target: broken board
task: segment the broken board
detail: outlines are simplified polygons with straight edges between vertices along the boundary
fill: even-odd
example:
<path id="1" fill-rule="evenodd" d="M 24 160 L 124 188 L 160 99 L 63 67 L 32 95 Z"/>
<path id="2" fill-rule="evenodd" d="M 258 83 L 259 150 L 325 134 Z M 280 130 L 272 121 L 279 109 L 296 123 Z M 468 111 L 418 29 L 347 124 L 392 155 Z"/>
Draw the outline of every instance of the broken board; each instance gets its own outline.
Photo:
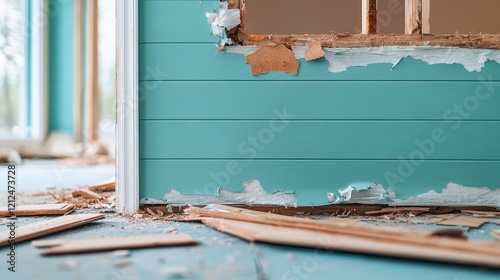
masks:
<path id="1" fill-rule="evenodd" d="M 64 230 L 76 227 L 96 221 L 104 218 L 104 214 L 79 214 L 77 215 L 70 215 L 51 219 L 46 221 L 40 222 L 33 224 L 16 228 L 15 235 L 15 242 L 17 243 Z M 5 246 L 9 244 L 9 239 L 11 230 L 7 230 L 0 233 L 0 247 Z"/>
<path id="2" fill-rule="evenodd" d="M 136 236 L 116 238 L 83 239 L 81 240 L 68 240 L 52 242 L 35 242 L 32 244 L 42 248 L 49 248 L 41 252 L 42 255 L 51 255 L 75 253 L 84 253 L 100 251 L 107 251 L 123 249 L 149 248 L 154 247 L 179 246 L 195 245 L 196 241 L 189 235 L 185 234 L 177 234 L 173 235 L 162 235 L 140 236 Z"/>
<path id="3" fill-rule="evenodd" d="M 234 235 L 251 242 L 263 242 L 275 244 L 295 246 L 329 250 L 335 250 L 359 253 L 363 253 L 402 258 L 428 260 L 434 261 L 500 268 L 500 244 L 487 243 L 495 249 L 497 253 L 473 252 L 467 252 L 462 250 L 447 248 L 438 248 L 430 246 L 422 246 L 414 244 L 394 242 L 386 240 L 377 240 L 346 235 L 329 233 L 303 229 L 277 226 L 241 221 L 230 220 L 211 218 L 204 218 L 203 223 L 215 229 Z"/>
<path id="4" fill-rule="evenodd" d="M 478 228 L 484 224 L 489 222 L 491 220 L 484 218 L 458 216 L 460 217 L 455 217 L 451 219 L 447 219 L 436 223 L 439 225 L 460 226 L 461 226 L 469 228 Z"/>
<path id="5" fill-rule="evenodd" d="M 458 250 L 467 252 L 471 252 L 494 254 L 500 255 L 500 249 L 487 246 L 479 246 L 464 239 L 463 231 L 456 229 L 444 229 L 426 230 L 414 228 L 403 228 L 358 224 L 336 224 L 331 222 L 325 221 L 285 216 L 269 213 L 265 213 L 222 205 L 211 205 L 204 208 L 193 207 L 186 209 L 187 213 L 204 217 L 220 218 L 243 221 L 286 227 L 303 229 L 323 232 L 331 234 L 341 234 L 343 235 L 393 243 L 410 244 L 427 247 Z"/>
<path id="6" fill-rule="evenodd" d="M 15 211 L 11 211 L 16 216 L 29 216 L 52 215 L 63 215 L 68 214 L 74 210 L 75 206 L 69 203 L 60 203 L 58 204 L 52 204 L 30 205 L 21 205 L 16 207 Z M 11 216 L 11 212 L 7 207 L 0 207 L 0 217 L 6 217 Z"/>

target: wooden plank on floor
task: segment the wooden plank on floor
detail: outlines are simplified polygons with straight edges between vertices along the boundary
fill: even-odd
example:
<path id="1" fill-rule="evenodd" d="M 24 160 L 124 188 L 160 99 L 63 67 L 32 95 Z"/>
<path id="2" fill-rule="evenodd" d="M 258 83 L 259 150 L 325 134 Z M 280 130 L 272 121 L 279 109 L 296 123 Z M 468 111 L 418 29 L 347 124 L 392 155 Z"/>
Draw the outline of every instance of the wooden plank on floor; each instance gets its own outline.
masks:
<path id="1" fill-rule="evenodd" d="M 100 251 L 106 251 L 124 249 L 148 248 L 155 247 L 178 246 L 195 245 L 196 241 L 189 235 L 185 234 L 172 234 L 168 235 L 133 236 L 130 237 L 112 238 L 89 239 L 64 241 L 54 246 L 49 246 L 49 249 L 41 252 L 42 255 L 51 255 L 77 253 L 84 253 Z M 46 242 L 44 245 L 48 246 Z"/>
<path id="2" fill-rule="evenodd" d="M 9 244 L 9 238 L 15 237 L 15 242 L 17 243 L 64 230 L 76 227 L 96 221 L 104 218 L 104 214 L 80 214 L 76 215 L 71 215 L 55 218 L 48 220 L 17 228 L 15 228 L 15 234 L 11 236 L 11 228 L 0 233 L 0 247 L 5 246 Z"/>
<path id="3" fill-rule="evenodd" d="M 243 209 L 222 205 L 210 205 L 204 208 L 190 207 L 185 211 L 194 216 L 228 219 L 233 220 L 256 222 L 263 224 L 311 230 L 335 234 L 342 234 L 350 236 L 392 242 L 447 249 L 459 250 L 467 252 L 479 252 L 491 254 L 497 254 L 500 258 L 500 252 L 497 248 L 493 248 L 486 246 L 477 246 L 458 237 L 464 236 L 459 230 L 453 231 L 446 230 L 442 231 L 438 230 L 408 229 L 393 227 L 358 224 L 336 224 L 325 221 L 286 216 Z"/>
<path id="4" fill-rule="evenodd" d="M 17 206 L 14 212 L 15 216 L 30 216 L 53 215 L 63 215 L 68 214 L 74 210 L 75 206 L 69 203 L 61 203 L 57 204 L 51 204 L 29 205 L 21 205 Z M 4 217 L 11 216 L 11 211 L 6 207 L 0 207 L 0 217 Z"/>
<path id="5" fill-rule="evenodd" d="M 500 268 L 500 255 L 498 250 L 500 246 L 492 246 L 497 250 L 497 254 L 480 252 L 466 252 L 461 250 L 446 248 L 447 249 L 425 246 L 421 246 L 414 244 L 401 243 L 363 238 L 339 234 L 334 234 L 303 229 L 282 227 L 241 221 L 207 218 L 202 221 L 211 227 L 230 234 L 234 235 L 251 242 L 264 242 L 268 243 L 312 248 L 353 252 L 412 259 L 418 259 L 472 265 L 477 265 Z"/>

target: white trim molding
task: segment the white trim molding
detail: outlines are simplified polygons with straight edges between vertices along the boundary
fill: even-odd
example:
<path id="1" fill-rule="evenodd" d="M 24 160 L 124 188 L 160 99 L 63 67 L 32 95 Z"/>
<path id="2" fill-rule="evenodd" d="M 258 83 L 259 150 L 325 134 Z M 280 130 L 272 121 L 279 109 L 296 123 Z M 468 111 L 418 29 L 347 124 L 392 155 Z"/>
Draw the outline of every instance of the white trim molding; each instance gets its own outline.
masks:
<path id="1" fill-rule="evenodd" d="M 139 207 L 139 155 L 138 150 L 139 144 L 138 131 L 138 79 L 138 0 L 116 0 L 117 27 L 116 32 L 116 63 L 117 75 L 116 83 L 117 95 L 117 109 L 116 148 L 116 180 L 117 202 L 117 212 L 134 213 Z"/>

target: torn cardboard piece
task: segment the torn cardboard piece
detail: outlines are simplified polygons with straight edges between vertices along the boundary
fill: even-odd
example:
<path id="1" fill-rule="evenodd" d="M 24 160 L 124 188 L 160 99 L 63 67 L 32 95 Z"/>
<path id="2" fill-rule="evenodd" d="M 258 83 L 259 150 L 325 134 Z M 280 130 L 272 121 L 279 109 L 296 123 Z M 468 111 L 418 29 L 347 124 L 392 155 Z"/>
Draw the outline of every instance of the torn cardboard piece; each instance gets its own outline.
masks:
<path id="1" fill-rule="evenodd" d="M 33 224 L 16 228 L 15 241 L 17 243 L 53 233 L 87 224 L 104 218 L 104 214 L 79 214 L 77 215 L 70 215 L 51 219 L 46 221 L 40 222 Z M 0 247 L 5 246 L 9 244 L 9 239 L 12 235 L 11 234 L 11 229 L 1 232 L 0 233 Z"/>
<path id="2" fill-rule="evenodd" d="M 298 201 L 293 193 L 286 193 L 282 191 L 278 191 L 273 193 L 267 193 L 261 185 L 259 180 L 254 179 L 247 182 L 243 182 L 244 189 L 243 192 L 231 192 L 221 187 L 218 191 L 218 196 L 205 194 L 199 195 L 184 195 L 175 190 L 171 190 L 169 193 L 165 194 L 162 200 L 147 198 L 140 201 L 141 205 L 156 204 L 164 204 L 166 203 L 173 206 L 192 205 L 223 204 L 235 204 L 258 205 L 278 205 L 288 207 L 296 207 Z"/>
<path id="3" fill-rule="evenodd" d="M 71 213 L 75 209 L 75 205 L 68 203 L 60 203 L 58 204 L 51 204 L 29 205 L 21 205 L 17 206 L 15 211 L 12 212 L 16 216 L 31 216 L 54 215 L 65 215 Z M 11 211 L 6 208 L 8 207 L 0 207 L 0 217 L 4 217 L 11 216 Z"/>
<path id="4" fill-rule="evenodd" d="M 461 226 L 469 228 L 478 228 L 482 226 L 484 224 L 489 222 L 491 220 L 484 218 L 458 216 L 460 217 L 455 217 L 451 219 L 446 219 L 442 221 L 437 222 L 436 224 L 441 225 L 457 226 Z"/>
<path id="5" fill-rule="evenodd" d="M 270 72 L 277 72 L 290 73 L 295 76 L 298 75 L 299 63 L 295 56 L 294 52 L 283 45 L 276 45 L 272 46 L 263 46 L 255 52 L 251 54 L 246 57 L 246 63 L 251 65 L 252 75 L 266 74 Z"/>
<path id="6" fill-rule="evenodd" d="M 312 40 L 314 41 L 312 41 L 308 42 L 307 49 L 303 52 L 304 57 L 307 61 L 316 60 L 325 56 L 325 53 L 322 47 L 321 42 Z"/>
<path id="7" fill-rule="evenodd" d="M 500 253 L 498 251 L 489 253 L 474 251 L 464 251 L 459 249 L 445 248 L 438 248 L 431 246 L 423 246 L 400 242 L 393 242 L 385 240 L 377 240 L 340 234 L 335 234 L 310 230 L 270 225 L 257 223 L 259 221 L 251 222 L 208 218 L 202 219 L 206 225 L 224 232 L 234 235 L 251 242 L 263 242 L 276 244 L 344 251 L 359 253 L 364 253 L 412 259 L 432 260 L 442 262 L 486 266 L 500 268 Z"/>
<path id="8" fill-rule="evenodd" d="M 85 253 L 101 251 L 108 251 L 126 249 L 131 249 L 157 247 L 180 246 L 195 245 L 196 241 L 190 236 L 186 234 L 176 234 L 174 235 L 162 235 L 140 236 L 136 236 L 117 238 L 84 239 L 80 240 L 69 240 L 59 243 L 55 243 L 51 246 L 47 243 L 39 243 L 38 246 L 43 245 L 42 247 L 49 248 L 41 252 L 42 255 L 51 255 L 79 253 Z"/>

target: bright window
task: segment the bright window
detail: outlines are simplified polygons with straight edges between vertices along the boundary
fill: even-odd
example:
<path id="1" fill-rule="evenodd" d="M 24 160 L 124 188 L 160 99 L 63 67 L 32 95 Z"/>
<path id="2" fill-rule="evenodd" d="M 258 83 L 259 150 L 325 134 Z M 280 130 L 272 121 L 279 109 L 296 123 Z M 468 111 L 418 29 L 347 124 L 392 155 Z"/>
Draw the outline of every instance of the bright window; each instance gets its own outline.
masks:
<path id="1" fill-rule="evenodd" d="M 0 0 L 0 140 L 41 139 L 43 135 L 43 110 L 42 85 L 43 81 L 41 69 L 43 53 L 43 46 L 42 42 L 44 25 L 42 0 Z"/>

